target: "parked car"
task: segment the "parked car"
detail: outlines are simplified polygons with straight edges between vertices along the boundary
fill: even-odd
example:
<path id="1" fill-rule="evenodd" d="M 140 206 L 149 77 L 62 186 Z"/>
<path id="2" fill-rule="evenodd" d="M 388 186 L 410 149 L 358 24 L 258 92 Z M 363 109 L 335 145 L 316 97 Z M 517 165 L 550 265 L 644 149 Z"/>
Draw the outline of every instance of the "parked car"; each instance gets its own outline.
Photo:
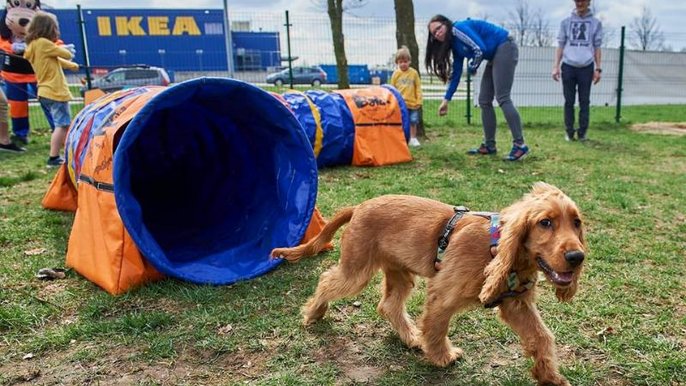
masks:
<path id="1" fill-rule="evenodd" d="M 298 66 L 292 68 L 293 74 L 293 84 L 310 84 L 313 86 L 318 86 L 327 82 L 327 75 L 319 66 Z M 266 83 L 271 83 L 277 86 L 281 86 L 286 83 L 289 83 L 289 68 L 284 69 L 284 70 L 268 75 L 266 79 Z"/>
<path id="2" fill-rule="evenodd" d="M 104 76 L 91 81 L 91 88 L 98 88 L 105 92 L 111 92 L 127 88 L 152 85 L 165 86 L 170 85 L 170 78 L 166 70 L 160 67 L 148 66 L 133 66 L 117 68 L 109 72 Z M 85 84 L 81 89 L 81 96 L 85 93 L 87 87 Z"/>

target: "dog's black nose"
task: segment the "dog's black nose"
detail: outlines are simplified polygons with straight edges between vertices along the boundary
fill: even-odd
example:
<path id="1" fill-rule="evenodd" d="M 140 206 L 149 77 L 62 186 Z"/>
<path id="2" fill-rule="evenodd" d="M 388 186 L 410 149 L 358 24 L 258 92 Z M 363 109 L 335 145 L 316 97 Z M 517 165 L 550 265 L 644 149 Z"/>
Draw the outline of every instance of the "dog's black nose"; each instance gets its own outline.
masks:
<path id="1" fill-rule="evenodd" d="M 571 265 L 575 267 L 579 265 L 584 261 L 585 255 L 583 251 L 578 250 L 575 250 L 571 251 L 565 252 L 564 256 L 566 261 Z"/>
<path id="2" fill-rule="evenodd" d="M 19 19 L 19 25 L 23 27 L 25 27 L 30 21 L 31 20 L 26 18 L 23 18 Z"/>

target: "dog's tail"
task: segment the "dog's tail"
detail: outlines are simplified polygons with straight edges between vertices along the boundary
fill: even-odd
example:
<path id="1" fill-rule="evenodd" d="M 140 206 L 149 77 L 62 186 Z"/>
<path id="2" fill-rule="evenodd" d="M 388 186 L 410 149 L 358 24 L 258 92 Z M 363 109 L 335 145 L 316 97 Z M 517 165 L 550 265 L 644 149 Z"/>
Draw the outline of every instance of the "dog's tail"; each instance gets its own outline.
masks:
<path id="1" fill-rule="evenodd" d="M 318 235 L 305 244 L 290 248 L 277 248 L 271 251 L 272 258 L 282 258 L 290 262 L 296 262 L 302 258 L 312 256 L 317 254 L 326 248 L 328 243 L 330 243 L 335 233 L 340 227 L 349 222 L 356 208 L 355 206 L 344 208 L 338 211 L 334 216 L 324 227 Z"/>

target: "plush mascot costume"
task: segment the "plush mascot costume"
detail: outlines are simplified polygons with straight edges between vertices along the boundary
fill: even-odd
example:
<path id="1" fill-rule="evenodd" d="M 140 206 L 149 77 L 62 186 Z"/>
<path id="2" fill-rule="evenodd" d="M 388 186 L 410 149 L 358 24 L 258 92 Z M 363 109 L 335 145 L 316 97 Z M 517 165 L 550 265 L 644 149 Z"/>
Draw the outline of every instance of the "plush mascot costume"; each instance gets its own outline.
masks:
<path id="1" fill-rule="evenodd" d="M 30 64 L 22 56 L 26 47 L 24 40 L 26 35 L 28 25 L 32 18 L 40 7 L 40 0 L 7 0 L 5 9 L 0 15 L 0 48 L 3 52 L 2 69 L 1 75 L 5 82 L 5 91 L 8 100 L 14 140 L 24 144 L 28 143 L 29 127 L 29 105 L 28 101 L 30 96 L 35 97 L 36 79 Z M 54 123 L 49 120 L 52 128 Z"/>

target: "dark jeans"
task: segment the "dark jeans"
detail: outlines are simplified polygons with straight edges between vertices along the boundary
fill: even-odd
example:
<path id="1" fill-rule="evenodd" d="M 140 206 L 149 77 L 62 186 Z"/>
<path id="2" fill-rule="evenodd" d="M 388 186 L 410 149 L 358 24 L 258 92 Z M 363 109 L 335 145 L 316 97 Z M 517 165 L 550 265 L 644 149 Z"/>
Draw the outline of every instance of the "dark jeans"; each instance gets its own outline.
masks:
<path id="1" fill-rule="evenodd" d="M 575 98 L 578 90 L 579 111 L 579 115 L 578 119 L 579 123 L 578 134 L 580 138 L 585 138 L 589 123 L 590 93 L 593 78 L 594 66 L 593 64 L 580 68 L 571 66 L 563 63 L 561 67 L 561 71 L 563 87 L 563 92 L 565 101 L 564 108 L 564 121 L 566 130 L 570 137 L 574 135 L 574 125 L 575 119 L 574 112 Z"/>

